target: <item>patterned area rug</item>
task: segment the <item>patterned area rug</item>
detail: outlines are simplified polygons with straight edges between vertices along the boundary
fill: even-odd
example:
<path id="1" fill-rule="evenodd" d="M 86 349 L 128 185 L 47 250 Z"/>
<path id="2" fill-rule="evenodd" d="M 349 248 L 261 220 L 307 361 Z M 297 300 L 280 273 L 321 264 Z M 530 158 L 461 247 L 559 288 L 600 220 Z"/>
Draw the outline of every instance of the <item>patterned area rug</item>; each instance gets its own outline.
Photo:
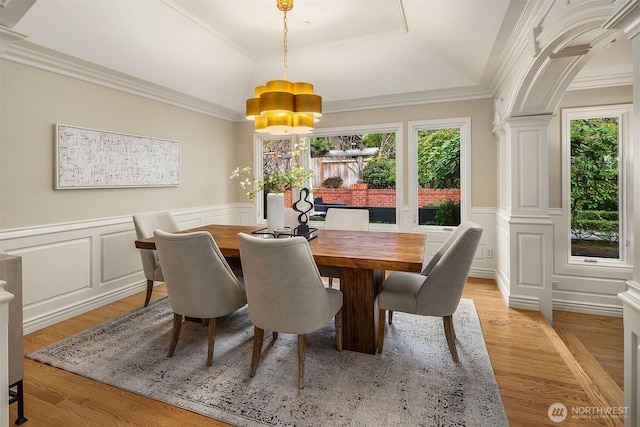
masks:
<path id="1" fill-rule="evenodd" d="M 267 331 L 261 360 L 254 378 L 248 378 L 253 329 L 246 307 L 218 321 L 213 366 L 206 368 L 207 327 L 193 322 L 185 322 L 174 356 L 167 359 L 166 354 L 171 333 L 172 316 L 168 301 L 165 297 L 146 308 L 140 308 L 32 353 L 27 357 L 98 381 L 236 425 L 245 426 L 383 426 L 387 425 L 418 426 L 508 426 L 473 301 L 463 299 L 454 317 L 460 363 L 454 363 L 448 350 L 441 319 L 394 313 L 394 324 L 387 329 L 383 354 L 369 355 L 335 349 L 335 331 L 333 323 L 307 337 L 305 388 L 300 391 L 297 386 L 297 336 L 281 334 L 274 343 Z"/>

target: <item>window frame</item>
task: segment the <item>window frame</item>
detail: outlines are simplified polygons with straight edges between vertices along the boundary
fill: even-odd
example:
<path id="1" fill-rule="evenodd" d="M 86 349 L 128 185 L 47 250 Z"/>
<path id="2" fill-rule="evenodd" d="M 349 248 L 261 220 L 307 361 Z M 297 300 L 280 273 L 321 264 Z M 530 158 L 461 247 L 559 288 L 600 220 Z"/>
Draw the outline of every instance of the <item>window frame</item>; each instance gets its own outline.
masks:
<path id="1" fill-rule="evenodd" d="M 291 135 L 293 144 L 301 140 L 314 137 L 335 136 L 364 133 L 390 133 L 392 132 L 396 134 L 396 224 L 371 224 L 369 229 L 376 230 L 387 230 L 400 231 L 400 226 L 404 188 L 402 176 L 404 165 L 403 144 L 404 146 L 403 130 L 404 124 L 400 122 L 321 128 L 314 129 L 311 133 L 303 135 Z M 286 139 L 281 137 L 265 135 L 254 133 L 254 166 L 255 176 L 262 176 L 262 171 L 263 141 L 266 139 Z M 261 203 L 255 203 L 254 206 L 258 224 L 266 223 L 264 216 L 263 208 Z M 307 155 L 301 157 L 301 165 L 306 168 L 309 168 L 311 163 L 310 151 L 307 149 Z M 320 226 L 321 222 L 313 221 L 309 222 Z"/>
<path id="2" fill-rule="evenodd" d="M 562 245 L 563 263 L 565 267 L 581 269 L 588 268 L 627 269 L 632 268 L 632 263 L 633 256 L 631 244 L 632 222 L 631 201 L 633 194 L 633 170 L 631 166 L 631 131 L 633 104 L 613 104 L 601 106 L 563 108 L 561 114 L 562 177 Z M 620 255 L 618 259 L 580 256 L 571 256 L 571 128 L 570 124 L 572 120 L 606 117 L 618 117 L 618 152 L 620 157 L 618 162 L 620 235 L 619 240 Z"/>
<path id="3" fill-rule="evenodd" d="M 471 201 L 470 181 L 471 177 L 471 117 L 460 117 L 456 118 L 433 119 L 408 122 L 408 165 L 407 184 L 409 197 L 408 202 L 408 211 L 410 215 L 407 219 L 412 231 L 439 230 L 448 231 L 456 227 L 431 225 L 420 225 L 418 215 L 418 132 L 424 130 L 433 130 L 455 128 L 460 129 L 460 218 L 461 222 L 465 221 L 470 213 Z"/>

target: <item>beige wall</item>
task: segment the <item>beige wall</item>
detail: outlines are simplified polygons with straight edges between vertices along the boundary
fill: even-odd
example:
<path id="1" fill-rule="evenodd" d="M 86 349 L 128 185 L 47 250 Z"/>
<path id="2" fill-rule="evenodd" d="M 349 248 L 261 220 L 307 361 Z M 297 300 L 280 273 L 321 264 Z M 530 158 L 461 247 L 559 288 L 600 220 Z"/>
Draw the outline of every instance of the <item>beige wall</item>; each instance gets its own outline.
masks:
<path id="1" fill-rule="evenodd" d="M 253 165 L 253 140 L 252 123 L 245 121 L 234 123 L 83 81 L 5 60 L 0 61 L 0 230 L 117 216 L 158 210 L 187 208 L 239 201 L 247 201 L 239 185 L 228 177 L 236 166 Z M 179 187 L 157 188 L 54 190 L 54 123 L 176 140 L 181 141 L 181 183 Z M 493 104 L 491 99 L 475 100 L 324 114 L 318 128 L 400 122 L 405 124 L 404 148 L 407 153 L 407 121 L 470 116 L 472 121 L 472 207 L 494 207 L 496 203 L 496 144 L 491 129 L 493 117 Z"/>
<path id="2" fill-rule="evenodd" d="M 493 101 L 489 99 L 476 100 L 375 109 L 325 114 L 318 124 L 317 129 L 336 127 L 398 122 L 404 122 L 404 147 L 405 157 L 408 150 L 408 139 L 407 122 L 412 121 L 466 117 L 471 117 L 472 137 L 472 159 L 471 163 L 472 175 L 472 207 L 495 207 L 497 202 L 497 164 L 496 137 L 491 133 L 493 118 Z M 252 124 L 248 122 L 239 123 L 238 159 L 242 161 L 241 165 L 252 165 Z M 408 203 L 406 193 L 404 203 Z M 240 198 L 242 193 L 238 192 Z"/>
<path id="3" fill-rule="evenodd" d="M 138 212 L 195 207 L 227 202 L 235 199 L 235 186 L 228 178 L 236 162 L 236 123 L 205 115 L 90 83 L 5 60 L 0 61 L 0 230 L 132 214 Z M 179 187 L 157 188 L 54 190 L 54 123 L 181 141 L 181 183 Z"/>
<path id="4" fill-rule="evenodd" d="M 633 86 L 617 86 L 607 88 L 583 90 L 568 91 L 561 100 L 553 118 L 549 123 L 548 136 L 549 164 L 549 208 L 562 208 L 562 155 L 561 124 L 562 108 L 601 106 L 616 104 L 633 103 Z"/>

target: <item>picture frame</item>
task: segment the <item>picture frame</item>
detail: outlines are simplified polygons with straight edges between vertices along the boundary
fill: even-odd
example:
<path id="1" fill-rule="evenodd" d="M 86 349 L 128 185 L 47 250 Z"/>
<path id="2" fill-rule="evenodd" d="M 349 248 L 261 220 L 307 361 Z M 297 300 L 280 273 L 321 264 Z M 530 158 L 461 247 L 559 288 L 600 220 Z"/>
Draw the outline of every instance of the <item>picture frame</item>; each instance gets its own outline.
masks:
<path id="1" fill-rule="evenodd" d="M 55 189 L 77 189 L 180 186 L 181 150 L 179 141 L 100 130 L 60 124 L 55 124 L 55 152 L 54 157 Z"/>

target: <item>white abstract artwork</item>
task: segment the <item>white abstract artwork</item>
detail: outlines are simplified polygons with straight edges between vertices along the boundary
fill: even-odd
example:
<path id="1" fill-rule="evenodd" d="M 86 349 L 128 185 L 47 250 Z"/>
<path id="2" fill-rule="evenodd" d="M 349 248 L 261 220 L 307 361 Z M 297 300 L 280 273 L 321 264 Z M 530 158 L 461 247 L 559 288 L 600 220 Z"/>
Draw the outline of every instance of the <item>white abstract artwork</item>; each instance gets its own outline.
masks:
<path id="1" fill-rule="evenodd" d="M 56 150 L 55 154 L 56 164 L 55 170 L 56 176 L 55 189 L 64 189 L 179 186 L 180 182 L 180 142 L 176 141 L 97 130 L 56 124 Z"/>

